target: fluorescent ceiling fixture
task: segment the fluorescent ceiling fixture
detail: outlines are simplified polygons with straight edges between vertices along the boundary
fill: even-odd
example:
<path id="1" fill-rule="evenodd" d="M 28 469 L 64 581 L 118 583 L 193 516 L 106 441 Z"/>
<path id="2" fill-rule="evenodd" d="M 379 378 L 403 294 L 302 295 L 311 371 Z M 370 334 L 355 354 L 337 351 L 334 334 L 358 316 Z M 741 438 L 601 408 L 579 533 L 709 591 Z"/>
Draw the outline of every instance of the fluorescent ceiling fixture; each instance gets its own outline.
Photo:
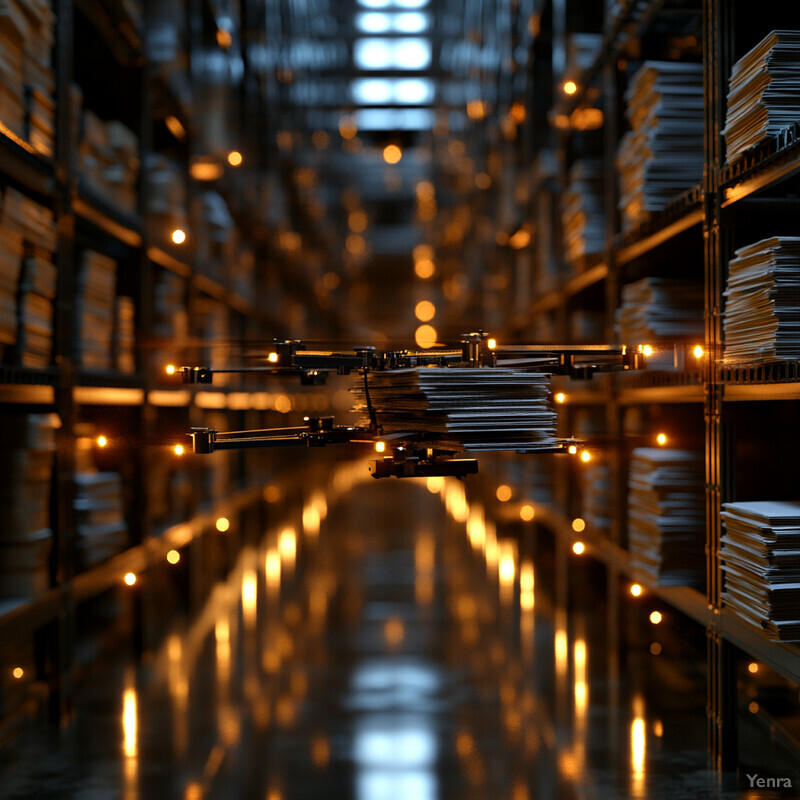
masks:
<path id="1" fill-rule="evenodd" d="M 350 91 L 353 102 L 360 105 L 386 105 L 390 104 L 405 105 L 417 105 L 433 103 L 435 92 L 433 80 L 416 78 L 402 79 L 363 78 L 354 80 L 350 83 Z"/>
<path id="2" fill-rule="evenodd" d="M 356 26 L 359 31 L 372 34 L 389 32 L 392 28 L 393 19 L 394 15 L 378 12 L 363 12 L 356 15 Z"/>
<path id="3" fill-rule="evenodd" d="M 395 69 L 400 70 L 418 70 L 425 69 L 431 64 L 432 50 L 430 40 L 423 38 L 407 38 L 403 39 L 381 38 L 357 39 L 354 44 L 354 63 L 357 69 L 368 70 Z"/>
<path id="4" fill-rule="evenodd" d="M 421 33 L 429 29 L 429 19 L 426 14 L 419 12 L 404 12 L 391 16 L 395 17 L 392 21 L 392 29 L 398 33 Z"/>
<path id="5" fill-rule="evenodd" d="M 396 81 L 394 91 L 395 101 L 401 104 L 416 104 L 431 103 L 434 98 L 434 86 L 433 81 L 426 79 L 402 79 Z"/>
<path id="6" fill-rule="evenodd" d="M 424 131 L 433 129 L 435 117 L 432 111 L 428 109 L 412 108 L 395 110 L 374 108 L 376 109 L 361 109 L 356 112 L 355 116 L 358 129 L 363 131 L 374 130 L 384 131 L 391 130 Z"/>
<path id="7" fill-rule="evenodd" d="M 369 11 L 356 14 L 356 27 L 361 32 L 369 34 L 382 34 L 391 32 L 405 34 L 415 34 L 425 32 L 430 26 L 428 14 L 416 11 L 410 12 L 390 13 L 379 11 Z"/>
<path id="8" fill-rule="evenodd" d="M 429 0 L 358 0 L 359 5 L 366 8 L 377 9 L 388 9 L 392 8 L 405 9 L 418 9 L 428 6 Z"/>
<path id="9" fill-rule="evenodd" d="M 394 91 L 393 82 L 388 79 L 362 79 L 351 81 L 351 92 L 354 102 L 361 104 L 387 104 L 392 102 L 394 98 Z"/>

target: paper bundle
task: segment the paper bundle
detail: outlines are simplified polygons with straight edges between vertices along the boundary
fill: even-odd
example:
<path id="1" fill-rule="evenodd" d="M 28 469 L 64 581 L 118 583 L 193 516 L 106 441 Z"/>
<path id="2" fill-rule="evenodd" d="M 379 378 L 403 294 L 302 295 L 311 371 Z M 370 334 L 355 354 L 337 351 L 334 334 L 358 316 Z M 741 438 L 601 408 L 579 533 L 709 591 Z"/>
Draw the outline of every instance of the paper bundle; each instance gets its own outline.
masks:
<path id="1" fill-rule="evenodd" d="M 800 31 L 774 30 L 734 65 L 730 76 L 726 125 L 723 131 L 726 143 L 727 161 L 732 162 L 738 159 L 744 151 L 800 119 L 800 95 L 798 91 L 800 76 Z"/>
<path id="2" fill-rule="evenodd" d="M 800 237 L 771 237 L 735 251 L 735 258 L 730 261 L 723 321 L 725 343 L 724 362 L 729 365 L 800 359 Z"/>
<path id="3" fill-rule="evenodd" d="M 446 449 L 473 451 L 492 450 L 543 449 L 555 445 L 555 413 L 549 406 L 550 382 L 549 375 L 520 372 L 510 368 L 466 368 L 423 367 L 369 372 L 369 394 L 377 415 L 377 421 L 385 434 L 403 431 L 419 432 Z M 363 382 L 359 381 L 353 390 L 359 400 L 359 411 L 366 411 L 366 398 Z"/>
<path id="4" fill-rule="evenodd" d="M 723 604 L 744 620 L 763 629 L 770 638 L 779 641 L 800 641 L 800 502 L 760 501 L 724 504 L 722 514 L 724 532 L 720 554 L 724 579 Z"/>
<path id="5" fill-rule="evenodd" d="M 703 457 L 698 453 L 680 449 L 636 448 L 632 454 L 629 477 L 628 542 L 631 568 L 636 575 L 656 585 L 674 585 L 702 587 L 705 568 L 705 505 Z"/>
<path id="6" fill-rule="evenodd" d="M 672 341 L 681 338 L 703 339 L 704 331 L 703 305 L 704 301 L 703 286 L 682 281 L 650 277 L 625 285 L 622 290 L 622 303 L 615 313 L 615 322 L 620 341 L 631 344 Z"/>
<path id="7" fill-rule="evenodd" d="M 562 220 L 565 254 L 566 260 L 572 264 L 577 264 L 584 256 L 603 252 L 604 242 L 603 189 L 603 170 L 602 161 L 598 159 L 588 159 L 575 162 L 570 170 L 568 185 L 562 196 Z"/>
<path id="8" fill-rule="evenodd" d="M 704 153 L 703 147 L 704 117 L 702 64 L 647 61 L 634 75 L 627 93 L 627 114 L 631 128 L 621 140 L 616 161 L 620 176 L 620 195 L 619 206 L 625 231 L 648 219 L 650 213 L 661 210 L 680 193 L 700 182 L 703 173 Z"/>

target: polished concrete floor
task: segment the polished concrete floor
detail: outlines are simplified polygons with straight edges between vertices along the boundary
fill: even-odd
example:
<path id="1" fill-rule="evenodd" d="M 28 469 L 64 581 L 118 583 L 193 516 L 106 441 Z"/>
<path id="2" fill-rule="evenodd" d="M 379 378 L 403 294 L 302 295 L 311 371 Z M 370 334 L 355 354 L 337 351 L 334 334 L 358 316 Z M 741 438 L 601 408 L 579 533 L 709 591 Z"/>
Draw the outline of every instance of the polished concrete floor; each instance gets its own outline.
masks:
<path id="1" fill-rule="evenodd" d="M 610 630 L 603 574 L 590 564 L 570 565 L 573 587 L 568 601 L 554 590 L 557 565 L 550 534 L 536 536 L 534 526 L 495 527 L 475 506 L 467 507 L 460 484 L 356 481 L 353 468 L 344 466 L 319 490 L 308 489 L 301 508 L 277 507 L 262 546 L 243 550 L 228 578 L 214 587 L 199 614 L 169 620 L 170 630 L 151 657 L 138 661 L 123 643 L 93 665 L 80 683 L 73 722 L 61 731 L 41 720 L 0 750 L 0 796 L 6 798 L 66 799 L 299 800 L 324 797 L 369 800 L 624 798 L 757 798 L 738 777 L 708 772 L 705 748 L 705 681 L 693 651 L 703 640 L 666 611 L 658 635 L 663 651 L 655 656 L 651 632 L 636 621 L 650 613 L 646 596 L 635 609 L 619 608 L 619 642 Z M 754 764 L 790 766 L 789 757 L 756 728 L 741 734 Z"/>

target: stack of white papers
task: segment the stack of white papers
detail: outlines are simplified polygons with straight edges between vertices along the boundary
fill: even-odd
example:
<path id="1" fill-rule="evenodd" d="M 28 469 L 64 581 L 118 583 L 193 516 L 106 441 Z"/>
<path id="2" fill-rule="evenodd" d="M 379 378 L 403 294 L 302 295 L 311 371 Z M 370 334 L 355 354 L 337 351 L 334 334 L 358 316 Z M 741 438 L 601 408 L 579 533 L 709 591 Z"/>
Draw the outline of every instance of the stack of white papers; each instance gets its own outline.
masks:
<path id="1" fill-rule="evenodd" d="M 727 161 L 732 162 L 739 158 L 744 151 L 800 119 L 800 31 L 774 30 L 734 65 L 730 76 L 726 125 L 723 131 L 726 143 Z"/>
<path id="2" fill-rule="evenodd" d="M 703 286 L 682 281 L 650 277 L 624 286 L 622 290 L 622 304 L 615 312 L 615 320 L 620 341 L 632 344 L 652 342 L 672 341 L 678 338 L 702 339 L 704 334 L 703 299 Z"/>
<path id="3" fill-rule="evenodd" d="M 446 449 L 474 451 L 492 450 L 543 449 L 555 445 L 555 413 L 549 405 L 550 383 L 549 375 L 523 372 L 505 368 L 462 368 L 422 367 L 396 370 L 375 371 L 369 374 L 369 395 L 377 414 L 377 421 L 384 433 L 405 432 L 419 432 Z M 360 403 L 357 410 L 366 411 L 366 397 L 362 380 L 353 389 Z"/>
<path id="4" fill-rule="evenodd" d="M 652 448 L 638 448 L 633 451 L 629 479 L 628 540 L 631 568 L 634 573 L 646 581 L 658 585 L 702 586 L 705 572 L 705 504 L 703 459 L 701 454 L 687 450 Z"/>
<path id="5" fill-rule="evenodd" d="M 729 265 L 728 283 L 724 294 L 726 301 L 723 320 L 725 341 L 724 360 L 726 364 L 763 363 L 772 361 L 800 359 L 800 237 L 773 237 L 737 250 Z"/>
<path id="6" fill-rule="evenodd" d="M 112 343 L 116 289 L 116 279 L 117 265 L 114 260 L 97 252 L 85 250 L 78 275 L 78 293 L 75 304 L 76 354 L 78 361 L 82 367 L 90 369 L 109 370 L 112 366 Z"/>
<path id="7" fill-rule="evenodd" d="M 800 502 L 761 501 L 723 504 L 722 516 L 725 532 L 722 541 L 721 557 L 724 580 L 723 604 L 746 621 L 763 629 L 771 639 L 779 641 L 800 641 Z"/>
<path id="8" fill-rule="evenodd" d="M 652 212 L 661 210 L 680 193 L 700 182 L 703 172 L 704 155 L 703 144 L 704 120 L 702 64 L 646 61 L 633 77 L 626 98 L 628 104 L 627 115 L 632 129 L 621 139 L 617 159 L 620 178 L 620 195 L 619 206 L 625 231 L 648 219 Z"/>
<path id="9" fill-rule="evenodd" d="M 588 159 L 575 162 L 569 172 L 569 180 L 568 185 L 562 196 L 562 219 L 565 253 L 566 260 L 571 264 L 577 264 L 584 256 L 603 252 L 604 243 L 603 188 L 603 167 L 601 159 Z"/>

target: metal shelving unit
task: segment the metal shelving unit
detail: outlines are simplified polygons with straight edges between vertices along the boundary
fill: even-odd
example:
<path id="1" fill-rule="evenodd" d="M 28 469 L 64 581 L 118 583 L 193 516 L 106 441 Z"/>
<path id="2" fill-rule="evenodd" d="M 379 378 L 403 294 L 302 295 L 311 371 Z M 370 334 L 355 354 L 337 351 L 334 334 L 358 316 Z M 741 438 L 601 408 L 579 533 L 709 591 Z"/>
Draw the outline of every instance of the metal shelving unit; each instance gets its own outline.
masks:
<path id="1" fill-rule="evenodd" d="M 800 173 L 800 123 L 751 150 L 731 166 L 725 162 L 723 136 L 729 75 L 732 65 L 771 28 L 795 27 L 797 14 L 775 2 L 764 7 L 763 34 L 742 29 L 750 15 L 736 16 L 735 3 L 713 0 L 693 4 L 679 0 L 657 0 L 643 3 L 620 3 L 617 17 L 607 20 L 597 55 L 579 77 L 542 70 L 555 88 L 550 109 L 536 109 L 537 99 L 531 97 L 529 117 L 550 122 L 533 133 L 539 149 L 553 149 L 561 165 L 587 151 L 597 158 L 602 150 L 607 175 L 614 173 L 614 158 L 623 124 L 623 83 L 634 68 L 624 62 L 664 57 L 645 48 L 657 48 L 662 24 L 669 14 L 694 13 L 702 29 L 705 105 L 705 167 L 702 184 L 687 188 L 666 207 L 629 232 L 618 232 L 616 181 L 606 181 L 606 248 L 602 265 L 573 278 L 562 260 L 560 274 L 571 276 L 530 298 L 530 316 L 549 314 L 561 325 L 572 307 L 598 309 L 596 296 L 583 305 L 580 290 L 597 282 L 605 286 L 606 339 L 613 336 L 613 312 L 620 300 L 620 284 L 643 275 L 670 275 L 670 264 L 696 265 L 705 285 L 705 332 L 702 358 L 677 361 L 675 370 L 605 376 L 590 382 L 555 382 L 554 390 L 567 396 L 560 409 L 566 431 L 579 415 L 605 408 L 606 431 L 600 444 L 614 476 L 614 519 L 609 533 L 571 530 L 575 483 L 568 469 L 555 469 L 554 505 L 535 505 L 535 522 L 553 531 L 564 554 L 578 537 L 585 543 L 587 553 L 607 566 L 610 584 L 632 576 L 625 547 L 628 442 L 623 439 L 624 419 L 629 410 L 647 416 L 656 408 L 659 420 L 692 418 L 704 430 L 706 463 L 706 590 L 645 585 L 645 589 L 705 628 L 708 642 L 708 748 L 718 768 L 728 769 L 737 765 L 737 666 L 742 651 L 795 684 L 800 682 L 800 647 L 769 641 L 763 633 L 738 619 L 723 606 L 720 563 L 721 503 L 737 500 L 737 438 L 751 436 L 746 419 L 765 403 L 790 404 L 800 399 L 800 367 L 797 363 L 722 369 L 722 309 L 728 262 L 733 252 L 734 211 L 758 198 L 766 203 L 792 203 Z M 585 131 L 570 128 L 569 120 L 586 107 L 602 109 L 605 133 L 590 142 Z M 565 18 L 566 31 L 556 28 L 566 5 L 556 0 L 537 5 L 541 21 L 552 7 L 557 23 L 537 35 L 543 41 L 567 35 L 571 21 Z M 776 222 L 767 214 L 744 220 L 754 240 L 782 232 L 765 229 Z M 609 591 L 609 623 L 619 619 L 617 593 Z M 560 80 L 575 80 L 578 89 L 569 97 L 559 93 Z M 769 442 L 750 442 L 752 447 L 770 448 Z M 517 321 L 514 335 L 527 335 Z M 558 573 L 568 583 L 567 569 Z"/>
<path id="2" fill-rule="evenodd" d="M 0 180 L 54 211 L 58 231 L 53 366 L 36 370 L 10 364 L 0 365 L 0 405 L 9 409 L 56 413 L 59 418 L 51 520 L 55 554 L 49 591 L 32 599 L 0 601 L 0 634 L 6 642 L 35 638 L 42 644 L 37 680 L 50 688 L 47 698 L 55 718 L 66 719 L 71 712 L 81 605 L 121 586 L 124 573 L 143 574 L 164 564 L 167 550 L 184 548 L 209 535 L 218 535 L 213 524 L 219 516 L 262 515 L 265 507 L 258 481 L 265 474 L 262 467 L 244 471 L 244 458 L 232 466 L 231 490 L 225 500 L 211 504 L 203 495 L 201 471 L 190 459 L 180 468 L 194 475 L 191 502 L 171 509 L 172 525 L 150 515 L 148 475 L 156 459 L 163 459 L 172 430 L 188 430 L 190 415 L 207 413 L 205 408 L 231 416 L 231 427 L 237 427 L 241 411 L 267 415 L 274 409 L 268 398 L 232 385 L 219 392 L 222 402 L 204 404 L 196 394 L 168 384 L 149 354 L 153 342 L 153 275 L 161 269 L 187 280 L 188 314 L 191 321 L 203 299 L 213 299 L 231 320 L 231 338 L 245 338 L 265 317 L 251 302 L 215 277 L 198 272 L 191 244 L 183 249 L 152 240 L 147 222 L 145 158 L 154 151 L 153 130 L 163 119 L 156 114 L 168 106 L 191 132 L 192 107 L 180 99 L 161 67 L 147 63 L 142 26 L 151 4 L 142 3 L 142 18 L 131 16 L 133 5 L 102 0 L 53 0 L 57 19 L 53 65 L 56 77 L 57 114 L 54 158 L 46 158 L 0 123 Z M 73 140 L 75 110 L 70 91 L 75 75 L 77 30 L 79 24 L 102 44 L 92 55 L 108 74 L 124 77 L 119 84 L 134 88 L 133 108 L 140 108 L 136 124 L 128 123 L 138 138 L 140 164 L 138 211 L 125 211 L 92 188 L 74 168 L 78 143 Z M 84 569 L 76 558 L 77 531 L 74 507 L 77 424 L 85 420 L 117 418 L 124 429 L 126 472 L 132 479 L 126 490 L 125 516 L 128 523 L 128 545 L 117 556 Z M 73 315 L 79 253 L 87 248 L 125 261 L 126 294 L 132 294 L 136 311 L 137 372 L 131 374 L 114 371 L 92 371 L 75 366 Z M 117 99 L 94 90 L 84 103 L 103 119 L 115 119 Z M 255 113 L 266 115 L 263 95 L 251 91 L 244 99 Z M 140 590 L 145 606 L 156 607 L 145 580 Z M 189 176 L 189 149 L 184 150 L 183 167 Z M 255 251 L 263 256 L 264 242 L 254 242 Z M 188 39 L 201 33 L 187 30 Z M 192 575 L 193 583 L 206 578 Z M 261 464 L 257 457 L 246 463 Z"/>

